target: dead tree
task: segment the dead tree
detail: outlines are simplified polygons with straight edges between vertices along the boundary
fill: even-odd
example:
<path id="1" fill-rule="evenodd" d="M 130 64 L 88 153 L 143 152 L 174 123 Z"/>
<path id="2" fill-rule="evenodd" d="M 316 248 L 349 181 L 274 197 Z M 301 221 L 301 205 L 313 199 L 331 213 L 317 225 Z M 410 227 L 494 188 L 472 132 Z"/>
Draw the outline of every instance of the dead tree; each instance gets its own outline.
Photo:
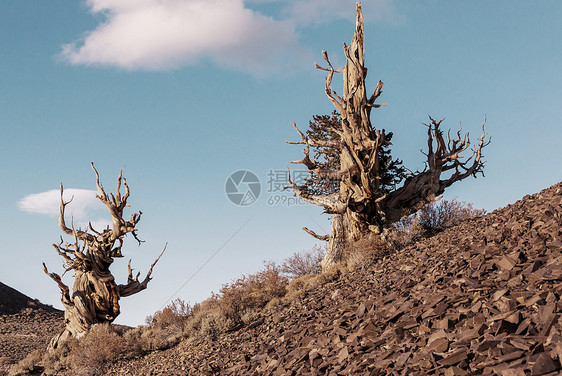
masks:
<path id="1" fill-rule="evenodd" d="M 65 218 L 65 208 L 72 200 L 64 202 L 62 182 L 60 188 L 61 199 L 60 203 L 59 226 L 65 234 L 73 237 L 73 242 L 66 242 L 61 239 L 60 244 L 52 244 L 58 254 L 64 258 L 64 273 L 74 270 L 74 282 L 72 295 L 59 274 L 49 272 L 44 262 L 44 272 L 57 283 L 61 291 L 61 300 L 65 310 L 65 330 L 52 339 L 49 348 L 56 348 L 59 342 L 70 337 L 81 337 L 96 323 L 112 323 L 120 312 L 119 299 L 139 292 L 147 288 L 153 268 L 163 254 L 165 248 L 151 266 L 144 280 L 139 281 L 140 272 L 134 277 L 129 259 L 127 284 L 117 285 L 114 277 L 109 269 L 115 258 L 123 257 L 121 250 L 124 237 L 130 232 L 138 242 L 136 225 L 140 221 L 142 212 L 134 213 L 128 221 L 123 218 L 124 210 L 128 206 L 127 201 L 130 195 L 129 187 L 121 172 L 117 180 L 116 194 L 107 195 L 100 182 L 98 171 L 91 165 L 95 173 L 98 193 L 97 198 L 106 206 L 112 217 L 112 226 L 100 232 L 96 231 L 90 222 L 86 230 L 68 227 Z M 121 194 L 122 184 L 126 191 Z"/>
<path id="2" fill-rule="evenodd" d="M 386 172 L 381 168 L 380 149 L 390 145 L 390 133 L 372 126 L 370 118 L 371 110 L 386 105 L 375 103 L 382 92 L 383 82 L 379 81 L 372 94 L 367 96 L 365 81 L 367 70 L 364 65 L 364 31 L 361 4 L 357 3 L 356 27 L 353 39 L 348 47 L 344 42 L 345 66 L 341 69 L 334 69 L 325 50 L 323 55 L 328 67 L 315 67 L 327 72 L 325 92 L 341 117 L 341 126 L 333 127 L 330 131 L 339 137 L 326 139 L 316 138 L 311 132 L 303 133 L 293 124 L 301 137 L 301 141 L 289 143 L 305 145 L 303 159 L 291 163 L 304 164 L 313 175 L 322 179 L 334 179 L 339 181 L 339 191 L 329 194 L 319 194 L 308 189 L 307 185 L 298 185 L 289 179 L 289 183 L 296 195 L 305 201 L 324 207 L 326 213 L 332 214 L 331 234 L 321 236 L 308 229 L 303 230 L 321 240 L 329 240 L 329 249 L 321 265 L 326 268 L 342 260 L 346 251 L 352 243 L 372 233 L 384 237 L 385 230 L 393 223 L 417 210 L 424 204 L 432 201 L 455 182 L 483 172 L 482 149 L 490 142 L 485 140 L 486 133 L 484 129 L 477 146 L 472 148 L 472 155 L 463 162 L 461 154 L 470 147 L 468 134 L 461 135 L 461 129 L 451 139 L 450 134 L 444 135 L 441 126 L 442 120 L 437 121 L 431 118 L 427 128 L 427 158 L 425 171 L 410 174 L 399 188 L 389 191 L 381 186 L 382 174 Z M 339 165 L 331 168 L 310 156 L 310 149 L 331 148 L 339 152 Z M 340 97 L 331 87 L 334 73 L 343 73 L 343 93 Z"/>

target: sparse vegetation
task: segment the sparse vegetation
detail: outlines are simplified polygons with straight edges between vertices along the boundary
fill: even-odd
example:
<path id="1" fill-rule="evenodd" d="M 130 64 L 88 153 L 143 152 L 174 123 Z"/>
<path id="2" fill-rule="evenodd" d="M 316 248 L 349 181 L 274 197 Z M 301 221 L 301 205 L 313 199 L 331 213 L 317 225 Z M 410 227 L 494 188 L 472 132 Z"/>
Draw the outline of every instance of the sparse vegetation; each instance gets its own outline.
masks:
<path id="1" fill-rule="evenodd" d="M 275 263 L 266 263 L 265 268 L 257 273 L 242 277 L 229 284 L 224 285 L 220 291 L 219 303 L 225 314 L 228 322 L 232 325 L 232 329 L 236 328 L 244 324 L 242 317 L 250 312 L 263 307 L 270 301 L 275 298 L 279 298 L 285 296 L 288 279 L 282 275 L 280 268 Z"/>
<path id="2" fill-rule="evenodd" d="M 420 210 L 410 216 L 403 218 L 394 224 L 387 237 L 387 241 L 394 249 L 399 250 L 424 238 L 432 236 L 464 221 L 480 217 L 486 214 L 486 210 L 474 208 L 472 204 L 454 199 L 450 200 L 443 200 L 432 202 L 423 206 Z"/>
<path id="3" fill-rule="evenodd" d="M 428 204 L 414 214 L 399 221 L 388 234 L 385 242 L 378 236 L 366 237 L 354 243 L 348 252 L 347 261 L 333 265 L 323 271 L 320 264 L 327 249 L 317 245 L 309 251 L 296 252 L 278 264 L 265 262 L 263 269 L 254 274 L 245 275 L 223 286 L 220 291 L 204 301 L 192 306 L 180 299 L 173 300 L 170 304 L 146 319 L 147 326 L 124 330 L 105 324 L 98 324 L 86 335 L 78 340 L 72 338 L 63 342 L 53 351 L 35 351 L 12 368 L 10 375 L 27 375 L 40 370 L 47 375 L 54 375 L 65 369 L 71 369 L 77 375 L 100 375 L 116 359 L 131 359 L 152 351 L 170 348 L 184 339 L 216 339 L 220 334 L 239 329 L 258 322 L 264 313 L 263 309 L 268 310 L 283 306 L 293 300 L 303 298 L 311 291 L 337 278 L 350 270 L 366 268 L 391 251 L 396 251 L 423 238 L 428 237 L 466 220 L 482 216 L 486 212 L 462 201 L 453 200 L 449 201 L 444 200 Z"/>
<path id="4" fill-rule="evenodd" d="M 9 375 L 12 376 L 22 375 L 26 375 L 31 373 L 37 369 L 42 358 L 45 352 L 44 348 L 39 350 L 36 350 L 30 353 L 22 360 L 13 366 L 10 370 Z"/>
<path id="5" fill-rule="evenodd" d="M 426 205 L 416 214 L 419 225 L 425 236 L 432 236 L 448 228 L 470 219 L 480 217 L 486 214 L 486 210 L 474 208 L 472 204 L 453 199 L 449 201 L 445 200 L 430 203 Z"/>
<path id="6" fill-rule="evenodd" d="M 174 326 L 183 329 L 190 315 L 192 310 L 190 305 L 179 298 L 172 301 L 170 304 L 160 311 L 156 312 L 153 316 L 148 316 L 145 321 L 152 327 L 159 326 L 163 328 Z"/>
<path id="7" fill-rule="evenodd" d="M 303 252 L 296 252 L 290 257 L 284 260 L 280 267 L 281 272 L 286 275 L 289 279 L 293 279 L 308 275 L 312 275 L 321 273 L 321 262 L 327 250 L 325 246 L 315 245 L 310 252 L 301 251 Z"/>

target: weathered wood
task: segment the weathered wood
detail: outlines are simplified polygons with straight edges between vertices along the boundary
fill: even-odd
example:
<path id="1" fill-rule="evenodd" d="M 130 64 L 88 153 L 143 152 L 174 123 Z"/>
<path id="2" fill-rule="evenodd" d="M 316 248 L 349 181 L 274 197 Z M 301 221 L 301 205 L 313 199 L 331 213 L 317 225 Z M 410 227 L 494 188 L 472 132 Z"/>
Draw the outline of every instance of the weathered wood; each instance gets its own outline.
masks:
<path id="1" fill-rule="evenodd" d="M 373 127 L 370 117 L 371 110 L 386 105 L 375 103 L 382 93 L 383 82 L 379 81 L 373 93 L 368 97 L 365 82 L 367 71 L 365 67 L 364 28 L 361 4 L 357 3 L 355 33 L 349 46 L 344 44 L 346 63 L 342 69 L 334 69 L 325 50 L 323 55 L 327 68 L 315 64 L 316 68 L 327 72 L 325 92 L 341 117 L 341 127 L 329 129 L 340 139 L 319 139 L 309 132 L 303 133 L 294 125 L 302 140 L 290 143 L 305 145 L 303 159 L 291 162 L 305 165 L 311 173 L 320 178 L 338 180 L 339 192 L 326 195 L 309 192 L 307 185 L 299 186 L 289 179 L 289 183 L 296 195 L 305 201 L 324 207 L 326 213 L 333 214 L 332 232 L 329 241 L 329 248 L 323 264 L 324 269 L 342 260 L 346 248 L 352 243 L 373 233 L 383 237 L 386 229 L 393 223 L 417 210 L 425 204 L 432 201 L 453 183 L 483 172 L 482 150 L 488 143 L 484 128 L 477 147 L 472 150 L 472 156 L 461 163 L 461 154 L 471 146 L 467 134 L 462 135 L 460 129 L 453 139 L 448 135 L 446 140 L 440 127 L 442 120 L 437 121 L 431 118 L 428 126 L 428 146 L 426 168 L 423 172 L 412 173 L 398 189 L 389 191 L 380 184 L 385 171 L 380 160 L 381 149 L 390 145 L 391 134 Z M 310 148 L 332 148 L 339 151 L 339 168 L 329 167 L 315 161 L 310 155 Z M 343 73 L 343 93 L 340 97 L 331 87 L 334 73 Z M 449 172 L 448 177 L 442 178 L 443 172 Z"/>
<path id="2" fill-rule="evenodd" d="M 70 203 L 63 200 L 63 185 L 60 186 L 61 202 L 60 200 L 59 226 L 64 233 L 73 237 L 72 243 L 62 241 L 52 245 L 65 260 L 65 272 L 74 271 L 74 282 L 72 294 L 59 275 L 48 271 L 47 266 L 43 263 L 45 273 L 56 282 L 61 290 L 61 300 L 65 309 L 65 330 L 51 340 L 49 348 L 56 348 L 59 342 L 70 337 L 81 337 L 96 323 L 113 322 L 120 312 L 119 299 L 139 292 L 146 289 L 154 266 L 163 254 L 164 250 L 151 266 L 144 280 L 140 282 L 138 278 L 140 273 L 133 277 L 130 261 L 128 267 L 128 281 L 126 285 L 117 285 L 114 277 L 109 269 L 115 257 L 123 257 L 121 251 L 124 236 L 130 232 L 138 242 L 136 227 L 141 217 L 141 212 L 133 214 L 130 220 L 123 219 L 123 213 L 130 195 L 129 187 L 121 172 L 117 180 L 116 193 L 108 196 L 101 185 L 98 172 L 92 162 L 92 168 L 96 174 L 97 197 L 107 208 L 112 217 L 112 226 L 100 232 L 96 231 L 90 223 L 87 230 L 76 229 L 72 226 L 68 227 L 65 220 L 65 207 Z M 125 186 L 125 194 L 121 195 L 121 185 Z"/>

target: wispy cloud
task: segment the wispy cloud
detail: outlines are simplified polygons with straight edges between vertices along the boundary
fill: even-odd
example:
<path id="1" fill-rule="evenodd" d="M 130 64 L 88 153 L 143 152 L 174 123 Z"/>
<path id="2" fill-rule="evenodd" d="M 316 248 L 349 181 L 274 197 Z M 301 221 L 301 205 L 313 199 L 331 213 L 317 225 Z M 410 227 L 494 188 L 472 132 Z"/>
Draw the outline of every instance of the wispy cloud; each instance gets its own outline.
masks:
<path id="1" fill-rule="evenodd" d="M 105 20 L 92 31 L 88 32 L 82 40 L 62 46 L 61 57 L 72 64 L 111 66 L 134 70 L 157 70 L 156 61 L 166 69 L 198 64 L 202 62 L 210 62 L 221 68 L 238 70 L 260 76 L 271 72 L 310 64 L 312 54 L 299 43 L 299 28 L 340 18 L 354 19 L 355 0 L 215 0 L 87 0 L 90 12 L 104 15 Z M 250 7 L 257 5 L 274 2 L 282 8 L 275 19 Z M 391 11 L 390 0 L 374 0 L 369 5 L 369 13 L 386 14 Z"/>
<path id="2" fill-rule="evenodd" d="M 92 190 L 78 189 L 69 188 L 64 190 L 64 196 L 65 201 L 73 200 L 66 206 L 66 213 L 68 224 L 72 220 L 76 228 L 80 227 L 86 228 L 90 220 L 95 229 L 101 229 L 112 223 L 107 219 L 102 218 L 101 210 L 106 209 L 96 197 L 97 192 Z M 25 212 L 48 215 L 54 217 L 58 216 L 60 203 L 60 190 L 48 190 L 50 191 L 27 195 L 18 202 L 19 209 Z"/>

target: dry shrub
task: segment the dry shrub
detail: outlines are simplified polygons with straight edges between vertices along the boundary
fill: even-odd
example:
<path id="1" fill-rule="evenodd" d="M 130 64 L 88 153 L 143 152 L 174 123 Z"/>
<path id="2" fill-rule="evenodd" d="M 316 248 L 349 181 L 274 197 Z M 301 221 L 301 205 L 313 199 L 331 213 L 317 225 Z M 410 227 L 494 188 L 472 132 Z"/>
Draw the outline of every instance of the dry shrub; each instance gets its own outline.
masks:
<path id="1" fill-rule="evenodd" d="M 167 349 L 178 343 L 183 336 L 184 330 L 192 313 L 192 308 L 188 303 L 179 298 L 174 300 L 166 307 L 145 319 L 149 327 L 139 328 L 126 333 L 124 337 L 128 344 L 130 355 L 135 356 L 150 351 Z"/>
<path id="2" fill-rule="evenodd" d="M 279 267 L 273 263 L 266 263 L 265 268 L 257 273 L 241 277 L 230 284 L 226 284 L 221 288 L 219 302 L 228 319 L 232 320 L 235 328 L 241 324 L 243 324 L 242 315 L 249 311 L 258 309 L 263 307 L 274 298 L 284 297 L 288 281 L 287 277 L 283 276 Z"/>
<path id="3" fill-rule="evenodd" d="M 200 303 L 195 304 L 192 309 L 190 318 L 187 322 L 184 332 L 187 337 L 198 338 L 202 337 L 204 338 L 215 339 L 218 334 L 228 331 L 233 325 L 228 319 L 224 311 L 219 302 L 220 296 L 213 293 L 211 297 Z"/>
<path id="4" fill-rule="evenodd" d="M 287 292 L 284 300 L 292 300 L 304 298 L 309 290 L 316 287 L 315 278 L 316 276 L 311 274 L 307 274 L 294 279 L 288 284 L 287 288 Z"/>
<path id="5" fill-rule="evenodd" d="M 347 267 L 350 269 L 360 269 L 369 267 L 380 258 L 389 252 L 389 248 L 386 241 L 381 238 L 381 236 L 373 234 L 369 234 L 369 235 L 355 242 L 344 256 L 344 258 L 347 262 Z"/>
<path id="6" fill-rule="evenodd" d="M 146 326 L 140 326 L 127 331 L 122 335 L 126 345 L 125 348 L 125 357 L 130 358 L 134 358 L 139 356 L 151 350 L 150 345 L 146 343 L 142 336 L 144 332 L 148 331 Z"/>
<path id="7" fill-rule="evenodd" d="M 457 224 L 470 219 L 483 216 L 486 212 L 484 209 L 475 209 L 472 204 L 459 201 L 454 199 L 450 201 L 445 200 L 431 203 L 424 206 L 417 214 L 419 224 L 423 230 L 425 236 L 431 236 Z"/>
<path id="8" fill-rule="evenodd" d="M 202 315 L 200 317 L 199 335 L 205 337 L 203 338 L 216 339 L 219 334 L 227 332 L 236 328 L 239 325 L 229 317 L 226 314 L 222 308 L 219 307 L 212 310 L 207 311 Z"/>
<path id="9" fill-rule="evenodd" d="M 279 267 L 273 263 L 266 263 L 264 269 L 254 274 L 243 276 L 228 284 L 223 285 L 219 294 L 214 294 L 206 300 L 193 306 L 184 328 L 184 336 L 194 338 L 204 338 L 215 339 L 219 334 L 238 329 L 256 320 L 259 316 L 258 311 L 273 300 L 282 298 L 285 294 L 288 280 L 281 272 Z"/>
<path id="10" fill-rule="evenodd" d="M 165 328 L 173 326 L 182 330 L 191 314 L 191 306 L 186 302 L 179 298 L 172 301 L 170 304 L 160 311 L 158 311 L 152 316 L 148 316 L 145 321 L 152 327 L 157 327 Z"/>
<path id="11" fill-rule="evenodd" d="M 74 374 L 88 376 L 102 375 L 106 371 L 108 366 L 122 355 L 126 348 L 126 343 L 124 339 L 118 335 L 110 325 L 106 324 L 97 324 L 86 335 L 79 339 L 75 346 L 73 346 L 68 356 L 68 362 Z"/>
<path id="12" fill-rule="evenodd" d="M 12 363 L 12 359 L 10 357 L 0 356 L 0 366 L 3 365 L 9 364 Z"/>
<path id="13" fill-rule="evenodd" d="M 21 361 L 10 370 L 10 375 L 33 375 L 37 374 L 46 375 L 57 375 L 62 371 L 68 368 L 67 358 L 73 347 L 77 344 L 78 340 L 72 338 L 59 343 L 56 349 L 52 351 L 47 351 L 43 349 L 37 350 L 29 354 L 26 358 Z"/>
<path id="14" fill-rule="evenodd" d="M 287 292 L 285 296 L 282 300 L 285 302 L 304 298 L 308 293 L 308 292 L 328 283 L 338 278 L 340 275 L 349 271 L 347 263 L 339 263 L 332 266 L 328 269 L 319 274 L 314 275 L 310 274 L 299 277 L 292 280 L 287 287 Z"/>
<path id="15" fill-rule="evenodd" d="M 399 250 L 424 238 L 432 236 L 448 228 L 456 225 L 464 221 L 480 217 L 486 214 L 486 210 L 482 209 L 475 209 L 472 204 L 459 201 L 454 199 L 449 201 L 446 200 L 433 202 L 425 205 L 417 212 L 396 222 L 390 230 L 387 239 L 394 248 Z"/>
<path id="16" fill-rule="evenodd" d="M 321 273 L 322 269 L 320 264 L 327 250 L 327 245 L 323 246 L 315 245 L 310 252 L 296 252 L 290 257 L 283 261 L 280 267 L 280 271 L 291 279 L 298 278 L 310 274 L 317 274 Z"/>
<path id="17" fill-rule="evenodd" d="M 404 217 L 394 224 L 389 230 L 386 238 L 389 245 L 395 250 L 399 250 L 420 240 L 424 237 L 424 233 L 416 215 L 416 214 L 410 216 Z"/>
<path id="18" fill-rule="evenodd" d="M 163 327 L 158 326 L 145 328 L 140 332 L 140 337 L 136 337 L 137 342 L 131 342 L 136 345 L 131 348 L 131 355 L 144 353 L 157 350 L 164 350 L 172 347 L 179 343 L 183 337 L 183 328 L 179 328 L 175 326 Z"/>
<path id="19" fill-rule="evenodd" d="M 39 349 L 30 353 L 23 359 L 16 364 L 12 366 L 8 373 L 3 373 L 11 376 L 32 374 L 33 372 L 37 372 L 41 370 L 40 364 L 46 350 Z M 2 374 L 0 371 L 0 375 Z"/>

